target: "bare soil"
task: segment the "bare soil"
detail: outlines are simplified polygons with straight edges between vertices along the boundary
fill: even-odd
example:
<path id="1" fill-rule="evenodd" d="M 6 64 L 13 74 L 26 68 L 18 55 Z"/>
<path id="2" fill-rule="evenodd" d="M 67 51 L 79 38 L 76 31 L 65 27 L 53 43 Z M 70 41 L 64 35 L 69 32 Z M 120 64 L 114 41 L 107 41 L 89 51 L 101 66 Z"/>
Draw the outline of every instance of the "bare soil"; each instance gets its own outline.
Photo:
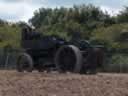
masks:
<path id="1" fill-rule="evenodd" d="M 73 74 L 69 73 L 67 74 L 49 73 L 51 74 L 34 72 L 32 73 L 20 73 L 13 71 L 0 71 L 0 96 L 128 96 L 128 74 L 105 74 L 101 73 L 96 75 L 85 75 Z"/>

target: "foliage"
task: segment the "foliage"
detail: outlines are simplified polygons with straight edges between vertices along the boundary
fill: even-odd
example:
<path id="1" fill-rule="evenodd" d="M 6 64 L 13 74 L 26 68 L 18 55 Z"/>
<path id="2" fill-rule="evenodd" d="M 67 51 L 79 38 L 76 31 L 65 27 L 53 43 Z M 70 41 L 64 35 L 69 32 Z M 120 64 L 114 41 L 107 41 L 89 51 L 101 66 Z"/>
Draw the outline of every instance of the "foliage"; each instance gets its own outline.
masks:
<path id="1" fill-rule="evenodd" d="M 109 63 L 105 65 L 104 66 L 105 71 L 111 72 L 115 72 L 124 73 L 128 72 L 128 55 L 126 54 L 113 54 L 111 59 L 109 59 Z"/>
<path id="2" fill-rule="evenodd" d="M 10 24 L 2 24 L 4 25 L 0 26 L 0 47 L 5 47 L 3 46 L 11 45 L 13 47 L 19 47 L 20 45 L 19 46 L 20 38 L 20 28 L 17 26 L 13 26 L 13 23 L 12 25 Z"/>
<path id="3" fill-rule="evenodd" d="M 126 32 L 128 32 L 128 24 L 115 24 L 109 27 L 104 27 L 95 29 L 93 33 L 92 31 L 92 35 L 91 40 L 94 41 L 92 40 L 96 41 L 95 40 L 102 42 L 106 47 L 108 47 L 116 49 L 121 49 L 128 48 L 127 41 L 125 43 L 124 40 L 122 39 L 125 39 L 121 37 L 121 34 L 123 34 L 125 29 Z"/>
<path id="4" fill-rule="evenodd" d="M 101 9 L 92 5 L 78 5 L 80 6 L 75 5 L 71 8 L 64 8 L 64 7 L 52 9 L 50 8 L 41 8 L 37 11 L 35 11 L 34 15 L 29 21 L 31 24 L 37 28 L 39 28 L 37 29 L 45 34 L 47 34 L 47 32 L 54 32 L 62 34 L 61 33 L 61 32 L 70 34 L 67 36 L 71 37 L 74 33 L 75 32 L 80 32 L 84 38 L 88 39 L 89 38 L 92 31 L 93 30 L 98 27 L 105 26 L 109 26 L 114 23 L 113 19 L 106 13 L 104 13 L 100 10 Z"/>
<path id="5" fill-rule="evenodd" d="M 117 17 L 117 23 L 127 23 L 128 21 L 128 7 L 126 6 L 122 12 L 121 10 Z"/>
<path id="6" fill-rule="evenodd" d="M 128 48 L 127 41 L 124 40 L 124 36 L 127 39 L 126 35 L 122 35 L 120 34 L 123 34 L 123 30 L 128 31 L 128 21 L 127 17 L 128 11 L 128 7 L 124 7 L 126 8 L 122 11 L 121 11 L 119 15 L 111 17 L 107 12 L 105 13 L 98 7 L 91 5 L 74 5 L 73 7 L 69 8 L 63 8 L 65 7 L 57 8 L 53 8 L 55 9 L 49 8 L 39 8 L 41 9 L 35 11 L 34 14 L 34 16 L 28 21 L 31 23 L 30 25 L 34 26 L 36 29 L 46 35 L 58 35 L 61 37 L 68 39 L 72 38 L 77 31 L 80 35 L 81 33 L 81 38 L 87 39 L 91 41 L 93 43 L 97 43 L 105 45 L 107 47 L 117 49 L 124 48 Z M 20 34 L 20 28 L 22 28 L 24 26 L 28 26 L 26 23 L 22 22 L 18 22 L 15 24 L 10 23 L 6 21 L 4 21 L 0 19 L 0 46 L 4 46 L 8 44 L 15 46 L 19 46 Z"/>

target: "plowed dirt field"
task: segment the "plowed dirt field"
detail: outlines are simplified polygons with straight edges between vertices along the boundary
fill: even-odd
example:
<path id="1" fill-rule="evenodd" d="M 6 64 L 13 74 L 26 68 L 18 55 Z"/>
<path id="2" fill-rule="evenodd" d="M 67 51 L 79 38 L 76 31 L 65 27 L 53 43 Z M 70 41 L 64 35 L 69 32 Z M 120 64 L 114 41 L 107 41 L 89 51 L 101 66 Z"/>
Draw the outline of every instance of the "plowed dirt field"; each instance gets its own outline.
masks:
<path id="1" fill-rule="evenodd" d="M 18 73 L 14 71 L 0 71 L 0 96 L 128 96 L 128 74 L 106 74 L 100 73 L 96 75 L 85 75 L 73 74 L 69 73 L 67 74 L 49 73 L 51 74 L 34 72 L 32 73 Z"/>

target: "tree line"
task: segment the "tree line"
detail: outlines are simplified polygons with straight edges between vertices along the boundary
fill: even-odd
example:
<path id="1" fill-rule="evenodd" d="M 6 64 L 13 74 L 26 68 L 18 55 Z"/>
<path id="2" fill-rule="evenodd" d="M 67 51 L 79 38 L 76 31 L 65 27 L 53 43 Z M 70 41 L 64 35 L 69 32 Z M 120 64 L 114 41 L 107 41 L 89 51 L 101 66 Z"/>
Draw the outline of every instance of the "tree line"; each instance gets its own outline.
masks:
<path id="1" fill-rule="evenodd" d="M 106 12 L 103 12 L 100 8 L 93 5 L 74 5 L 73 7 L 69 8 L 62 7 L 60 8 L 41 8 L 35 11 L 33 17 L 29 19 L 29 24 L 30 24 L 35 27 L 37 31 L 41 32 L 42 34 L 49 35 L 58 35 L 63 38 L 68 39 L 72 38 L 75 33 L 77 32 L 81 34 L 81 38 L 84 39 L 88 40 L 93 43 L 103 44 L 104 46 L 116 49 L 127 48 L 128 48 L 126 42 L 127 44 L 128 33 L 127 35 L 128 27 L 128 7 L 125 7 L 124 10 L 120 11 L 118 15 L 114 16 L 112 16 Z M 20 35 L 20 31 L 22 26 L 27 24 L 23 22 L 11 23 L 8 22 L 0 19 L 0 46 L 5 46 L 3 45 L 9 44 L 16 47 L 20 45 L 19 43 Z"/>

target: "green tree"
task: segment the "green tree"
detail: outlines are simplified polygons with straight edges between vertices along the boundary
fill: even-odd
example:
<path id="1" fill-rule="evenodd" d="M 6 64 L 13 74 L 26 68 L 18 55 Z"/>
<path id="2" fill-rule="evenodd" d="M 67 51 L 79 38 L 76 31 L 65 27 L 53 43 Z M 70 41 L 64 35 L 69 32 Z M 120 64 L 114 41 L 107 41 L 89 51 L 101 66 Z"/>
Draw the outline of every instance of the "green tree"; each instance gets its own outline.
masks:
<path id="1" fill-rule="evenodd" d="M 124 10 L 120 11 L 120 12 L 117 17 L 117 22 L 120 23 L 128 23 L 128 7 L 125 7 Z"/>

